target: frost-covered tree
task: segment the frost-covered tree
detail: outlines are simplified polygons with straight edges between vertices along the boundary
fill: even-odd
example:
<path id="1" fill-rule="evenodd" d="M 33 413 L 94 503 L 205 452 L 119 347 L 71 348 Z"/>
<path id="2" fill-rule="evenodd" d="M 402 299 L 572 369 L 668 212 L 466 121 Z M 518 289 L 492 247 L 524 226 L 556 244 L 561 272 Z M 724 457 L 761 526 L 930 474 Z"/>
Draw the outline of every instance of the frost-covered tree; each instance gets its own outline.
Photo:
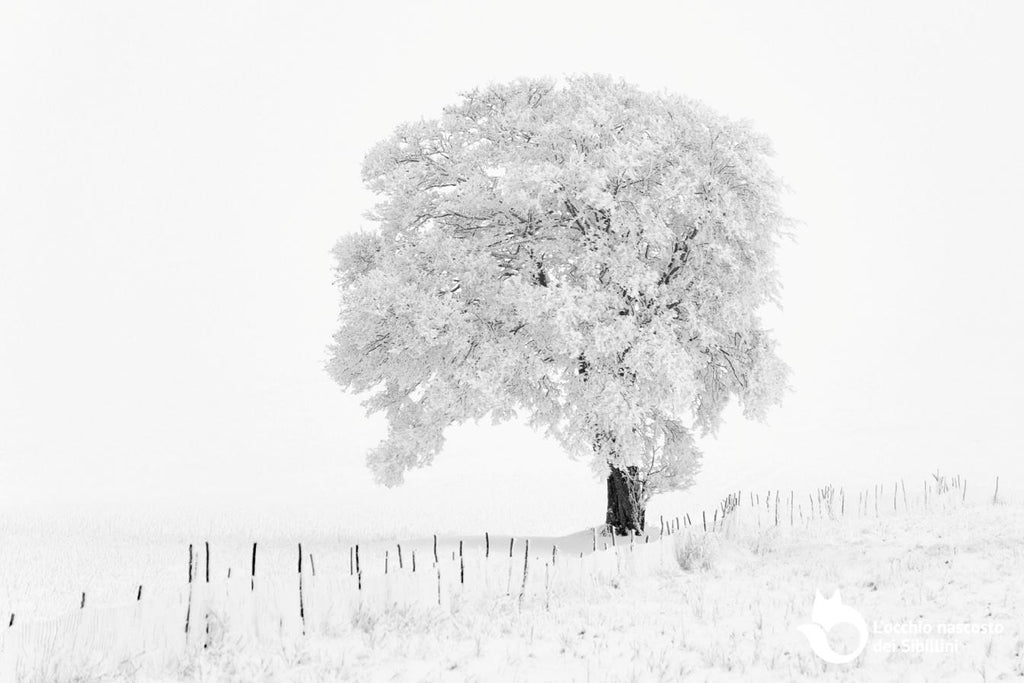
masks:
<path id="1" fill-rule="evenodd" d="M 770 144 L 747 125 L 729 120 L 700 103 L 674 94 L 650 93 L 606 76 L 581 76 L 564 81 L 522 80 L 471 91 L 436 119 L 403 124 L 370 151 L 363 164 L 363 181 L 381 200 L 370 214 L 376 229 L 346 236 L 336 245 L 337 281 L 342 293 L 340 328 L 335 335 L 327 371 L 346 390 L 368 394 L 366 408 L 386 414 L 390 434 L 367 458 L 382 483 L 397 485 L 407 470 L 429 464 L 442 447 L 445 427 L 470 419 L 523 417 L 553 437 L 573 456 L 590 459 L 608 484 L 607 522 L 620 532 L 643 529 L 645 504 L 654 493 L 689 486 L 701 459 L 693 435 L 715 432 L 729 398 L 734 396 L 747 416 L 759 418 L 781 398 L 788 374 L 758 313 L 780 293 L 774 253 L 789 224 L 779 207 L 780 183 L 769 166 Z"/>

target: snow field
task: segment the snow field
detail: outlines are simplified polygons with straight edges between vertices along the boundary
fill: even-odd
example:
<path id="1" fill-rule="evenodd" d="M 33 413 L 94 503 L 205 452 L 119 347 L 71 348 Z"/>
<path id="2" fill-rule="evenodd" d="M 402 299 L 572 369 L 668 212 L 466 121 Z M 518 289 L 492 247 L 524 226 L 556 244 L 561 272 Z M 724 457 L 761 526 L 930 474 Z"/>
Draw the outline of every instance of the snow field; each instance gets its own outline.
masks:
<path id="1" fill-rule="evenodd" d="M 483 539 L 464 539 L 460 564 L 457 539 L 439 539 L 435 566 L 431 538 L 403 545 L 403 568 L 397 568 L 397 544 L 380 542 L 361 547 L 362 583 L 349 572 L 349 548 L 312 547 L 317 575 L 304 553 L 301 610 L 296 548 L 271 547 L 252 584 L 242 559 L 219 556 L 207 585 L 201 545 L 191 595 L 185 582 L 111 605 L 91 605 L 56 618 L 18 621 L 0 635 L 0 680 L 320 681 L 355 680 L 663 681 L 675 680 L 991 680 L 1024 674 L 1024 510 L 1018 503 L 965 505 L 956 488 L 897 498 L 875 509 L 873 495 L 860 505 L 834 492 L 811 514 L 814 497 L 795 509 L 791 526 L 786 496 L 752 505 L 744 492 L 737 507 L 705 534 L 700 519 L 669 536 L 604 548 L 608 539 L 585 532 L 562 539 L 531 539 L 524 591 L 525 539 L 515 539 L 510 559 L 508 537 L 491 537 L 488 558 Z M 827 664 L 815 655 L 797 627 L 810 621 L 815 590 L 828 597 L 838 588 L 844 602 L 861 612 L 872 632 L 863 654 L 848 665 Z M 837 652 L 853 646 L 854 634 L 837 627 L 828 635 Z M 411 571 L 411 551 L 416 550 L 417 570 Z M 388 551 L 388 574 L 383 573 L 383 552 Z M 223 564 L 235 562 L 228 580 Z"/>

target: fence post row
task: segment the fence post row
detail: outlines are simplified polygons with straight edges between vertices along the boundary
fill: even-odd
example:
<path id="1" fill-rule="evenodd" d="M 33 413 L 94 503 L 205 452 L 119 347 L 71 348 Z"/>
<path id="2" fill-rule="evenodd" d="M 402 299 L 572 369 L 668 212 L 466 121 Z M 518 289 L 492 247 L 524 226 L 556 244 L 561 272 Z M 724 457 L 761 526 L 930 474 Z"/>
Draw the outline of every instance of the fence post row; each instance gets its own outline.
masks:
<path id="1" fill-rule="evenodd" d="M 804 520 L 802 505 L 795 504 L 795 490 L 791 489 L 789 503 L 790 526 L 794 526 L 796 514 L 809 525 L 816 512 L 819 519 L 835 520 L 834 503 L 838 493 L 841 516 L 845 516 L 845 486 L 830 485 L 816 489 L 816 494 L 809 494 L 809 516 Z M 951 492 L 960 493 L 961 503 L 966 500 L 967 480 L 960 476 L 942 477 L 935 473 L 934 482 L 926 478 L 923 483 L 923 509 L 928 510 L 931 497 L 938 509 L 944 508 L 941 497 Z M 643 534 L 643 548 L 638 548 L 636 532 L 629 529 L 629 551 L 644 556 L 629 561 L 618 551 L 615 531 L 611 528 L 611 546 L 614 551 L 614 565 L 620 573 L 630 566 L 641 572 L 653 556 L 647 553 L 661 550 L 650 547 L 653 534 Z M 538 558 L 544 565 L 545 609 L 549 608 L 551 591 L 567 570 L 562 568 L 568 560 L 568 569 L 575 578 L 576 551 L 560 559 L 559 544 L 552 543 L 550 561 Z M 190 542 L 188 546 L 188 589 L 184 631 L 187 643 L 192 632 L 191 619 L 199 568 L 199 558 L 196 546 Z M 727 530 L 726 518 L 743 506 L 742 490 L 728 494 L 714 509 L 710 530 L 717 533 Z M 310 624 L 307 620 L 308 600 L 303 545 L 297 543 L 298 609 L 303 636 Z M 858 491 L 858 514 L 867 517 L 872 493 L 874 498 L 875 516 L 880 515 L 879 499 L 885 499 L 884 483 L 876 483 L 869 489 Z M 529 538 L 523 538 L 522 573 L 517 600 L 521 610 L 528 587 L 531 567 Z M 437 534 L 432 535 L 438 605 L 444 605 L 444 591 L 454 589 L 454 574 L 447 589 L 443 585 Z M 781 489 L 765 493 L 766 514 L 776 527 L 780 526 Z M 356 587 L 363 595 L 360 545 L 354 544 L 348 547 L 350 576 L 356 576 Z M 611 568 L 611 556 L 589 563 L 582 550 L 579 554 L 579 574 L 582 587 L 586 566 L 603 573 Z M 680 524 L 680 517 L 668 518 L 659 514 L 659 530 L 655 542 L 665 541 Z M 896 479 L 892 490 L 894 515 L 899 512 L 898 503 L 902 493 L 905 513 L 910 511 L 909 500 L 904 479 Z M 211 581 L 211 543 L 203 541 L 203 567 L 202 582 L 209 592 Z M 464 539 L 458 539 L 458 560 L 459 584 L 464 590 L 466 583 L 466 551 Z M 507 596 L 511 596 L 511 584 L 515 562 L 515 537 L 509 537 Z M 251 548 L 250 571 L 250 591 L 254 591 L 257 562 L 258 542 L 253 542 Z M 208 647 L 212 604 L 205 602 L 213 594 L 207 593 L 200 605 L 204 611 Z M 760 495 L 748 490 L 754 513 L 761 525 Z M 1000 504 L 1000 477 L 996 475 L 991 504 Z M 400 573 L 404 573 L 404 554 L 401 543 L 395 543 Z M 390 549 L 384 548 L 384 576 L 391 574 Z M 484 532 L 484 560 L 490 559 L 490 532 Z M 598 527 L 591 527 L 591 551 L 597 553 Z M 416 547 L 409 550 L 412 573 L 417 571 Z M 316 577 L 314 553 L 308 553 L 309 573 Z M 144 585 L 135 585 L 135 603 L 141 603 Z M 709 530 L 706 510 L 701 510 L 702 529 L 706 534 Z M 87 602 L 87 592 L 81 591 L 78 610 L 84 610 Z M 481 574 L 485 586 L 494 586 L 487 578 L 490 574 L 485 567 Z M 13 628 L 17 617 L 13 611 L 8 616 L 8 628 Z M 687 526 L 692 526 L 688 513 L 682 517 Z M 535 584 L 539 586 L 540 577 L 534 570 Z M 230 580 L 233 572 L 229 566 L 226 577 Z M 773 496 L 775 510 L 771 510 Z"/>

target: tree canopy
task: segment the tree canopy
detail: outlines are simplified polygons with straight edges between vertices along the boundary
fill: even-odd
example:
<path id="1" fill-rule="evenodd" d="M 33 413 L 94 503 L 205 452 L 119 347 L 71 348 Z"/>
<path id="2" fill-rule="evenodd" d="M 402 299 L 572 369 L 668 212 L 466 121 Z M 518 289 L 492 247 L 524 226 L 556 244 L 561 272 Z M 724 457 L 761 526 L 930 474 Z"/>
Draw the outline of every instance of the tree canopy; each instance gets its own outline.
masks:
<path id="1" fill-rule="evenodd" d="M 564 80 L 526 79 L 472 90 L 434 119 L 402 124 L 366 155 L 362 179 L 380 200 L 369 216 L 376 229 L 347 235 L 335 246 L 337 283 L 342 293 L 340 325 L 330 349 L 329 373 L 344 389 L 367 394 L 366 409 L 386 414 L 390 433 L 367 459 L 380 482 L 400 484 L 406 471 L 428 464 L 441 449 L 446 426 L 487 417 L 501 422 L 519 414 L 554 438 L 573 456 L 591 458 L 597 469 L 636 467 L 643 496 L 688 485 L 700 461 L 693 435 L 714 433 L 728 400 L 735 397 L 747 417 L 759 418 L 783 397 L 788 371 L 759 315 L 765 304 L 777 303 L 780 289 L 775 254 L 791 223 L 779 208 L 781 184 L 769 164 L 771 144 L 748 124 L 727 119 L 701 103 L 676 94 L 647 92 L 610 77 L 585 75 Z"/>

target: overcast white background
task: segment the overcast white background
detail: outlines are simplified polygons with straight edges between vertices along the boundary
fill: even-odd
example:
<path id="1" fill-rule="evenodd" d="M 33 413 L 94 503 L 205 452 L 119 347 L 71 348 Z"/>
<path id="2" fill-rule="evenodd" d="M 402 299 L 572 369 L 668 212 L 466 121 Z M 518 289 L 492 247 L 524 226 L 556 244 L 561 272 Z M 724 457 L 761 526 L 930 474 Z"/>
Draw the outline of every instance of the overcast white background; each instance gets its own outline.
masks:
<path id="1" fill-rule="evenodd" d="M 371 203 L 358 178 L 363 153 L 400 121 L 435 115 L 460 92 L 496 79 L 596 71 L 695 96 L 732 117 L 749 118 L 776 143 L 778 168 L 793 191 L 786 204 L 803 225 L 781 257 L 785 308 L 771 317 L 794 373 L 794 391 L 766 425 L 750 425 L 731 412 L 717 440 L 705 441 L 705 472 L 698 491 L 660 504 L 665 509 L 723 496 L 728 490 L 920 478 L 936 468 L 1010 482 L 1024 474 L 1021 417 L 1024 395 L 1021 195 L 1024 178 L 1022 6 L 1014 2 L 485 3 L 0 2 L 0 506 L 9 510 L 83 510 L 316 511 L 362 527 L 561 532 L 603 520 L 604 485 L 550 442 L 518 425 L 455 428 L 437 463 L 392 492 L 373 487 L 363 455 L 383 434 L 383 420 L 365 418 L 357 398 L 343 394 L 322 370 L 338 307 L 329 251 L 340 234 L 367 226 L 361 214 Z"/>

